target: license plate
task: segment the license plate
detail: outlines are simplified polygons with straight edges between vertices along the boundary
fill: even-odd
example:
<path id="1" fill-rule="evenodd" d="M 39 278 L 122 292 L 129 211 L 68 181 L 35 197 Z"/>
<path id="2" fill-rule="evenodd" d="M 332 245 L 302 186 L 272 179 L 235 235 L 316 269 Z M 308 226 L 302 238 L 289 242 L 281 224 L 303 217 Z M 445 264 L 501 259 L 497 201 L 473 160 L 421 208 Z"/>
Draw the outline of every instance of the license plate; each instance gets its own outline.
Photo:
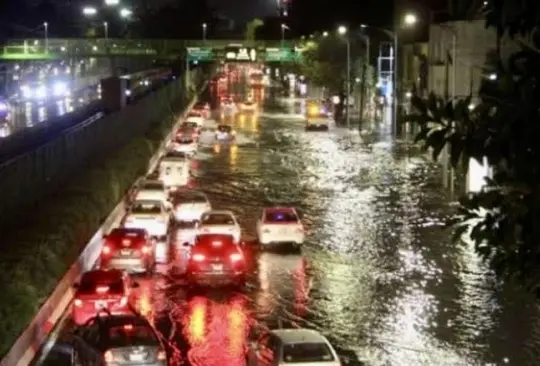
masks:
<path id="1" fill-rule="evenodd" d="M 124 256 L 128 256 L 132 254 L 132 251 L 128 249 L 123 249 L 122 251 L 121 249 L 121 254 Z"/>
<path id="2" fill-rule="evenodd" d="M 107 302 L 105 301 L 96 301 L 95 304 L 95 309 L 98 310 L 103 309 L 101 308 L 106 308 L 107 306 Z"/>
<path id="3" fill-rule="evenodd" d="M 223 265 L 221 264 L 214 264 L 213 266 L 212 264 L 212 269 L 215 271 L 223 271 Z"/>
<path id="4" fill-rule="evenodd" d="M 144 357 L 142 354 L 131 354 L 129 358 L 131 362 L 132 361 L 137 362 L 143 361 Z"/>
<path id="5" fill-rule="evenodd" d="M 124 239 L 122 242 L 123 245 L 129 246 L 131 244 L 131 240 L 127 239 Z"/>

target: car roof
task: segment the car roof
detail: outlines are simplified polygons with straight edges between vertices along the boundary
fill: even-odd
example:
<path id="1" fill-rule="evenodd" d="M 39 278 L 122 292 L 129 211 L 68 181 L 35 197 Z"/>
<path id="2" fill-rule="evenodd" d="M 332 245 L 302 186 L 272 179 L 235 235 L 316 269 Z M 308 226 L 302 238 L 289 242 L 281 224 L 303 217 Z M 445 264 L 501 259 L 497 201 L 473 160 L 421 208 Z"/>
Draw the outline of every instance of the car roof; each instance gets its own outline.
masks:
<path id="1" fill-rule="evenodd" d="M 307 343 L 328 343 L 327 339 L 323 335 L 316 331 L 311 329 L 299 328 L 301 329 L 284 329 L 272 330 L 271 333 L 279 338 L 284 344 Z"/>
<path id="2" fill-rule="evenodd" d="M 153 199 L 154 200 L 148 199 L 135 199 L 137 200 L 133 201 L 133 205 L 138 205 L 136 204 L 145 205 L 162 205 L 163 202 L 161 200 Z"/>

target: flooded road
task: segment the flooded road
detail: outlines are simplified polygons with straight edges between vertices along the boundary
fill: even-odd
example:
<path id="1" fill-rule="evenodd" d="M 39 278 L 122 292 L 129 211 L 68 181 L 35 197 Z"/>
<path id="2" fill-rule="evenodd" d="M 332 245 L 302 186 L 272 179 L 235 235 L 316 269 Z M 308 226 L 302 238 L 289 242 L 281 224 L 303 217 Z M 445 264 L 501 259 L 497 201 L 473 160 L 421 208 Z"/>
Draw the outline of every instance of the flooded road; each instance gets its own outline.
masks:
<path id="1" fill-rule="evenodd" d="M 233 210 L 242 226 L 252 270 L 246 291 L 215 290 L 186 295 L 182 275 L 171 270 L 163 276 L 143 281 L 138 306 L 154 323 L 174 352 L 174 365 L 221 366 L 245 365 L 244 350 L 249 337 L 275 327 L 307 327 L 319 330 L 339 349 L 352 350 L 365 365 L 537 365 L 540 361 L 538 308 L 530 300 L 508 289 L 498 288 L 487 275 L 468 244 L 453 244 L 444 223 L 452 214 L 453 204 L 442 184 L 440 168 L 414 146 L 405 142 L 394 143 L 385 129 L 368 138 L 335 127 L 328 132 L 306 132 L 294 106 L 283 105 L 281 109 L 267 108 L 258 117 L 240 116 L 234 122 L 238 136 L 238 146 L 220 146 L 201 150 L 192 166 L 194 178 L 191 186 L 208 194 L 214 208 Z M 254 239 L 256 220 L 262 208 L 271 205 L 296 206 L 301 212 L 308 236 L 301 254 L 261 253 Z"/>

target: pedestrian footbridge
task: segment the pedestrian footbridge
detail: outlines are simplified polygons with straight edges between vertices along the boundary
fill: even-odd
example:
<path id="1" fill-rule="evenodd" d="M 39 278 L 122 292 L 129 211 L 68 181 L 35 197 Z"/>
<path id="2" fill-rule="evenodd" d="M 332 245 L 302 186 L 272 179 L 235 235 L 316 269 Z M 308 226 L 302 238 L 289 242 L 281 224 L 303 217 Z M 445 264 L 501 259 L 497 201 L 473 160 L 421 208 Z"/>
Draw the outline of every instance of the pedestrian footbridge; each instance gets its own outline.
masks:
<path id="1" fill-rule="evenodd" d="M 1 50 L 0 59 L 17 61 L 28 60 L 47 60 L 98 57 L 149 57 L 157 59 L 175 59 L 187 55 L 188 60 L 194 62 L 204 62 L 217 60 L 278 62 L 295 61 L 300 57 L 300 50 L 296 41 L 275 41 L 259 40 L 255 41 L 237 40 L 203 40 L 143 39 L 117 39 L 107 38 L 79 39 L 51 39 L 26 39 L 10 40 L 5 43 Z"/>

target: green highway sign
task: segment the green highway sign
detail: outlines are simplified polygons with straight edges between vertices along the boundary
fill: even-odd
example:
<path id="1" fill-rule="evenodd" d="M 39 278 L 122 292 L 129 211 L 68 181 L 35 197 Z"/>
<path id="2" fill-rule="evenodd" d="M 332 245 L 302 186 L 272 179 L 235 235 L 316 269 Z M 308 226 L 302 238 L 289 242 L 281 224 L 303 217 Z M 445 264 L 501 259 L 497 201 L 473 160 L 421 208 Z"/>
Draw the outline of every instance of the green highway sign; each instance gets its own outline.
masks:
<path id="1" fill-rule="evenodd" d="M 187 49 L 188 61 L 210 61 L 214 60 L 214 56 L 213 49 L 208 47 L 191 47 Z"/>
<path id="2" fill-rule="evenodd" d="M 301 54 L 294 49 L 286 48 L 266 48 L 265 57 L 265 62 L 294 62 L 300 60 Z"/>

